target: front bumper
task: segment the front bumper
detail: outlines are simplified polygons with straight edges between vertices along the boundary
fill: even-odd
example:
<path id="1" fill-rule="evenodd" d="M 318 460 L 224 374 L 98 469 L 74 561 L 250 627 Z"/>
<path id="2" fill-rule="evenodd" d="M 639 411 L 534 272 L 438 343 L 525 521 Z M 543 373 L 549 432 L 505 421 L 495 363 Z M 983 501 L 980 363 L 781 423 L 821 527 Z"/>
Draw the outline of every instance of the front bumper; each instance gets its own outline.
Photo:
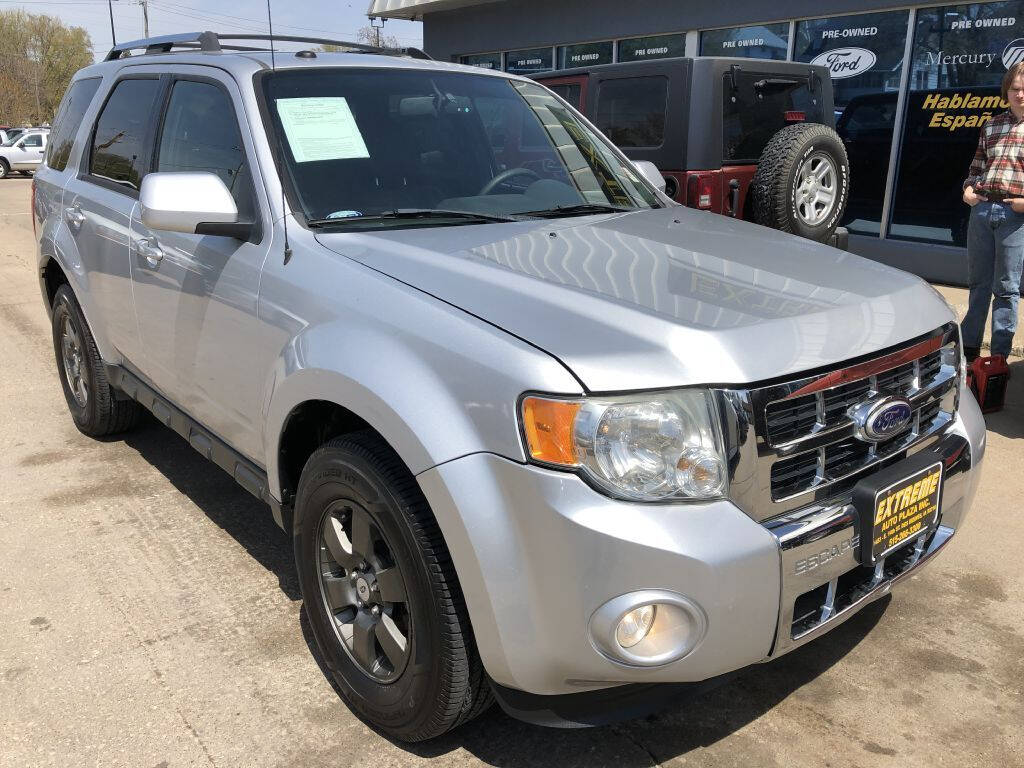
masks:
<path id="1" fill-rule="evenodd" d="M 926 447 L 947 462 L 938 529 L 906 551 L 893 553 L 882 568 L 867 572 L 859 566 L 850 539 L 857 533 L 847 498 L 761 525 L 728 501 L 686 505 L 649 505 L 622 503 L 599 494 L 573 475 L 520 464 L 489 454 L 475 454 L 435 467 L 417 477 L 436 515 L 458 571 L 479 652 L 492 679 L 501 686 L 530 694 L 562 695 L 631 684 L 699 682 L 781 655 L 837 626 L 933 557 L 959 528 L 975 494 L 985 443 L 984 423 L 972 397 L 964 395 L 959 416 L 937 443 Z M 587 630 L 597 608 L 621 594 L 652 588 L 682 595 L 702 608 L 707 623 L 702 640 L 686 656 L 660 667 L 639 667 L 616 662 L 599 652 Z"/>

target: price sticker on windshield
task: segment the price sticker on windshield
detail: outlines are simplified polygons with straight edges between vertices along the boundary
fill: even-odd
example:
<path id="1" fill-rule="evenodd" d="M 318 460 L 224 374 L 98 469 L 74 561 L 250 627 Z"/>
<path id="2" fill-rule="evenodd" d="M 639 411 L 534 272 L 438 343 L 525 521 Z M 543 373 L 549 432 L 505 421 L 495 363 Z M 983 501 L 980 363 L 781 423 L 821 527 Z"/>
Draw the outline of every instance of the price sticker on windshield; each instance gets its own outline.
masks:
<path id="1" fill-rule="evenodd" d="M 289 146 L 297 163 L 362 158 L 370 158 L 364 139 L 345 97 L 317 97 L 313 98 L 292 98 L 276 100 L 276 105 Z"/>

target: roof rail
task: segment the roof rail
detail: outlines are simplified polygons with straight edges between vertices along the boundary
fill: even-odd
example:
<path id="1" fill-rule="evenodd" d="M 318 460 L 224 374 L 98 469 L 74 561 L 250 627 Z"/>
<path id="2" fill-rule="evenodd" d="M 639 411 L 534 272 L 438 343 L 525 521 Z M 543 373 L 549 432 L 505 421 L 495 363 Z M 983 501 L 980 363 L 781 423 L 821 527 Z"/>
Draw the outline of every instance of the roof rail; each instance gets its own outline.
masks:
<path id="1" fill-rule="evenodd" d="M 277 42 L 295 42 L 337 46 L 356 52 L 389 55 L 402 55 L 419 59 L 432 59 L 429 55 L 416 48 L 408 48 L 392 49 L 347 41 L 323 38 L 300 37 L 283 35 L 241 34 L 220 34 L 210 31 L 185 33 L 135 40 L 115 45 L 106 56 L 105 61 L 117 60 L 130 51 L 144 49 L 146 54 L 167 53 L 175 49 L 198 50 L 206 52 L 221 52 L 225 50 L 242 51 L 269 51 L 268 47 L 254 47 L 235 45 L 224 45 L 221 41 L 243 40 Z"/>

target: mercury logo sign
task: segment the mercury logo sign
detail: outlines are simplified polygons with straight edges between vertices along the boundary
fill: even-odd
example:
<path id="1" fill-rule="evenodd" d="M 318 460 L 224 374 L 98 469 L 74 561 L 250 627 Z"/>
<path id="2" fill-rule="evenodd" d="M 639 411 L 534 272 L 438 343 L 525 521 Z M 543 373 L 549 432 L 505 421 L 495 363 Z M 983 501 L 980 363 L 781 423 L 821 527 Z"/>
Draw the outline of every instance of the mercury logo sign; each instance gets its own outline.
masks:
<path id="1" fill-rule="evenodd" d="M 1007 70 L 1012 66 L 1024 60 L 1024 38 L 1019 38 L 1007 44 L 1002 54 L 1002 63 Z"/>
<path id="2" fill-rule="evenodd" d="M 818 55 L 810 63 L 814 65 L 828 66 L 832 79 L 841 79 L 858 75 L 871 69 L 876 64 L 876 56 L 872 51 L 861 48 L 850 47 L 831 50 Z"/>

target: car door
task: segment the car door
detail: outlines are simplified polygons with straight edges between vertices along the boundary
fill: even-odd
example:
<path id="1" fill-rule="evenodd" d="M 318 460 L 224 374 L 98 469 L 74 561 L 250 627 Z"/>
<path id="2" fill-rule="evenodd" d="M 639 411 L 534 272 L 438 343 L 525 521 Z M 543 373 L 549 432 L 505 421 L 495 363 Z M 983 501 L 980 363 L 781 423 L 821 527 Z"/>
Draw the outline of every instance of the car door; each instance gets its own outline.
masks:
<path id="1" fill-rule="evenodd" d="M 270 243 L 269 208 L 261 182 L 253 177 L 254 154 L 247 121 L 237 119 L 245 113 L 237 87 L 231 78 L 204 67 L 182 67 L 172 74 L 164 98 L 154 147 L 153 172 L 212 172 L 220 177 L 233 195 L 241 219 L 258 223 L 248 241 L 225 236 L 199 235 L 147 229 L 138 210 L 131 221 L 132 264 L 136 312 L 145 356 L 145 369 L 158 389 L 194 419 L 253 460 L 262 457 L 257 426 L 265 367 L 259 353 L 257 305 L 260 274 Z"/>
<path id="2" fill-rule="evenodd" d="M 73 254 L 68 255 L 72 269 L 81 269 L 95 312 L 90 321 L 94 335 L 99 334 L 122 358 L 109 361 L 136 367 L 140 362 L 139 334 L 133 305 L 129 241 L 131 215 L 137 203 L 144 160 L 155 122 L 153 116 L 160 82 L 157 76 L 129 76 L 118 79 L 108 93 L 90 133 L 77 174 L 68 180 L 63 197 L 63 215 L 71 236 Z"/>
<path id="3" fill-rule="evenodd" d="M 35 170 L 41 162 L 45 151 L 43 134 L 30 134 L 15 143 L 9 156 L 12 170 L 27 171 Z"/>

